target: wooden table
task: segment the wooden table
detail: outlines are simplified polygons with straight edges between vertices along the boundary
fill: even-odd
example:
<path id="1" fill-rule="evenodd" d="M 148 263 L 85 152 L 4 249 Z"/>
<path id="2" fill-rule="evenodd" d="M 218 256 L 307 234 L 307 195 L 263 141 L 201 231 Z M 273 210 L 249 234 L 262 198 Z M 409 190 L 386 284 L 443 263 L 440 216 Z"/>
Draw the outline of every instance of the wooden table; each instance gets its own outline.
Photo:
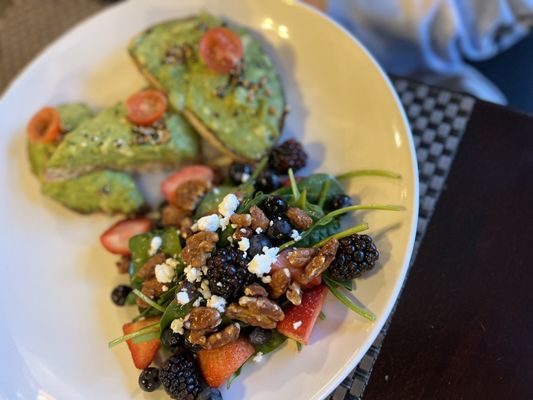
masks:
<path id="1" fill-rule="evenodd" d="M 509 109 L 478 101 L 472 114 L 446 184 L 411 271 L 364 396 L 365 400 L 390 399 L 533 399 L 533 115 L 520 114 Z"/>

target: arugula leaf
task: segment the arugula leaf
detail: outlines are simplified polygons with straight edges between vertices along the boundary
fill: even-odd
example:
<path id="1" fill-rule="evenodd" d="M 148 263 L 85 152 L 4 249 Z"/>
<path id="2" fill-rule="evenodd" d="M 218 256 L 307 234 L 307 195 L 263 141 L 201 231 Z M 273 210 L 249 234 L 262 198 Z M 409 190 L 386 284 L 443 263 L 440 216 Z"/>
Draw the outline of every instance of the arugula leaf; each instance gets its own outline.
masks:
<path id="1" fill-rule="evenodd" d="M 248 360 L 240 366 L 230 377 L 227 382 L 226 387 L 226 389 L 230 389 L 231 386 L 234 380 L 239 377 L 242 371 L 242 369 L 244 365 Z"/>
<path id="2" fill-rule="evenodd" d="M 173 320 L 185 317 L 191 311 L 193 303 L 195 299 L 194 297 L 190 302 L 184 305 L 178 304 L 175 299 L 168 305 L 159 323 L 161 331 L 170 325 Z"/>
<path id="3" fill-rule="evenodd" d="M 322 275 L 324 284 L 328 287 L 329 291 L 343 304 L 349 309 L 354 312 L 370 321 L 375 321 L 377 316 L 370 311 L 366 310 L 358 305 L 350 298 L 341 291 L 337 283 L 331 280 L 327 275 Z"/>
<path id="4" fill-rule="evenodd" d="M 237 189 L 236 187 L 228 186 L 221 186 L 212 190 L 205 195 L 198 206 L 195 213 L 194 218 L 198 219 L 203 216 L 214 213 L 217 211 L 219 205 L 227 194 L 234 193 Z"/>
<path id="5" fill-rule="evenodd" d="M 303 347 L 302 343 L 301 343 L 297 341 L 295 341 L 296 343 L 297 348 L 298 352 L 302 352 L 301 351 Z"/>

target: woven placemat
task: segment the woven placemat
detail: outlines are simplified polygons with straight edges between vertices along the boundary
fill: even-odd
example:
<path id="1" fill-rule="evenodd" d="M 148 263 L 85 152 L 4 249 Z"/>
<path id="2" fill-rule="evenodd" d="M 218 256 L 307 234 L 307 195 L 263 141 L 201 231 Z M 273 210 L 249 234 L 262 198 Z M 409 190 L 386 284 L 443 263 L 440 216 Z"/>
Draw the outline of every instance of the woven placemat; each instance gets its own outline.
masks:
<path id="1" fill-rule="evenodd" d="M 410 123 L 416 148 L 420 175 L 420 213 L 412 262 L 425 232 L 440 194 L 445 186 L 445 181 L 475 101 L 472 97 L 444 90 L 396 77 L 391 77 L 405 109 Z M 11 79 L 40 51 L 53 40 L 76 23 L 102 9 L 114 1 L 94 0 L 0 0 L 0 92 L 5 88 Z M 336 400 L 355 400 L 361 398 L 380 350 L 390 322 L 387 323 L 380 334 L 360 363 L 328 398 Z"/>

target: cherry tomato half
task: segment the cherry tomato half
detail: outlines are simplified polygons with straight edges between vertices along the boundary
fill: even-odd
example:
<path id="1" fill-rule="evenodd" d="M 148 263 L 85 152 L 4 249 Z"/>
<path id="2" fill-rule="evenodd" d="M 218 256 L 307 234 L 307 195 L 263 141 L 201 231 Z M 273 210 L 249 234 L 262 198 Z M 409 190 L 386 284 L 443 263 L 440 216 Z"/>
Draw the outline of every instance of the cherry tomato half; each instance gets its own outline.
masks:
<path id="1" fill-rule="evenodd" d="M 229 29 L 224 27 L 212 28 L 205 32 L 200 41 L 199 46 L 200 57 L 205 64 L 215 71 L 221 73 L 228 73 L 235 69 L 243 55 L 243 47 L 240 38 L 236 33 Z"/>
<path id="2" fill-rule="evenodd" d="M 139 125 L 150 125 L 162 117 L 167 108 L 167 101 L 166 97 L 162 92 L 155 90 L 143 90 L 129 97 L 126 102 L 127 114 L 127 118 L 133 123 Z"/>
<path id="3" fill-rule="evenodd" d="M 35 142 L 46 143 L 53 142 L 60 134 L 61 129 L 60 124 L 60 116 L 57 110 L 51 107 L 44 107 L 34 115 L 29 122 L 27 128 L 27 132 L 30 140 Z"/>

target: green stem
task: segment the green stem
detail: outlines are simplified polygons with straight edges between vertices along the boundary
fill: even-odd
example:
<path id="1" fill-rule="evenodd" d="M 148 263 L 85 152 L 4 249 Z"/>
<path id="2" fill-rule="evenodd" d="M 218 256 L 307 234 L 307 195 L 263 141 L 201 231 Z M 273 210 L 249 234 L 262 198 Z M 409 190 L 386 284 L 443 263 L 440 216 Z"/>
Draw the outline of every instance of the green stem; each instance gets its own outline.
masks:
<path id="1" fill-rule="evenodd" d="M 266 167 L 268 162 L 268 156 L 264 156 L 257 165 L 249 180 L 253 182 L 253 181 L 259 177 L 259 176 L 263 171 Z"/>
<path id="2" fill-rule="evenodd" d="M 377 170 L 369 169 L 367 170 L 357 170 L 338 175 L 335 178 L 339 180 L 343 180 L 352 178 L 356 177 L 369 176 L 377 176 L 395 179 L 401 179 L 402 175 L 398 173 L 390 171 L 384 170 Z"/>
<path id="3" fill-rule="evenodd" d="M 376 317 L 372 312 L 365 310 L 361 308 L 355 304 L 339 290 L 337 286 L 333 284 L 327 278 L 323 276 L 323 280 L 325 284 L 333 295 L 343 304 L 351 310 L 361 316 L 370 321 L 375 321 Z"/>
<path id="4" fill-rule="evenodd" d="M 301 209 L 305 209 L 307 201 L 307 188 L 304 188 L 301 193 L 300 197 L 298 200 L 297 206 Z"/>
<path id="5" fill-rule="evenodd" d="M 133 289 L 133 293 L 143 300 L 144 301 L 153 308 L 159 311 L 164 313 L 165 312 L 165 308 L 158 304 L 147 296 L 137 289 Z"/>
<path id="6" fill-rule="evenodd" d="M 325 180 L 322 185 L 318 200 L 318 206 L 323 209 L 327 196 L 330 186 L 330 180 Z"/>
<path id="7" fill-rule="evenodd" d="M 322 312 L 324 311 L 320 311 L 319 315 L 319 319 L 321 320 L 325 320 L 326 319 L 326 315 Z"/>
<path id="8" fill-rule="evenodd" d="M 369 227 L 367 223 L 363 223 L 353 227 L 325 238 L 319 242 L 313 245 L 312 247 L 321 247 L 331 239 L 333 238 L 340 239 L 368 229 Z"/>
<path id="9" fill-rule="evenodd" d="M 403 206 L 393 205 L 384 205 L 371 204 L 367 205 L 355 205 L 347 207 L 342 208 L 331 212 L 327 214 L 324 218 L 328 218 L 329 219 L 352 211 L 369 210 L 374 210 L 397 211 L 401 211 L 405 209 Z"/>
<path id="10" fill-rule="evenodd" d="M 289 178 L 291 186 L 292 193 L 294 198 L 294 201 L 297 202 L 300 197 L 300 194 L 294 174 L 292 168 L 289 168 L 288 173 Z"/>
<path id="11" fill-rule="evenodd" d="M 295 240 L 291 240 L 291 241 L 285 243 L 279 246 L 279 250 L 280 252 L 285 249 L 294 245 L 296 242 Z"/>
<path id="12" fill-rule="evenodd" d="M 146 327 L 139 330 L 126 335 L 124 335 L 113 340 L 108 343 L 108 347 L 111 348 L 123 342 L 134 338 L 142 335 L 158 331 L 160 330 L 159 323 L 158 321 L 157 323 L 147 326 Z"/>

